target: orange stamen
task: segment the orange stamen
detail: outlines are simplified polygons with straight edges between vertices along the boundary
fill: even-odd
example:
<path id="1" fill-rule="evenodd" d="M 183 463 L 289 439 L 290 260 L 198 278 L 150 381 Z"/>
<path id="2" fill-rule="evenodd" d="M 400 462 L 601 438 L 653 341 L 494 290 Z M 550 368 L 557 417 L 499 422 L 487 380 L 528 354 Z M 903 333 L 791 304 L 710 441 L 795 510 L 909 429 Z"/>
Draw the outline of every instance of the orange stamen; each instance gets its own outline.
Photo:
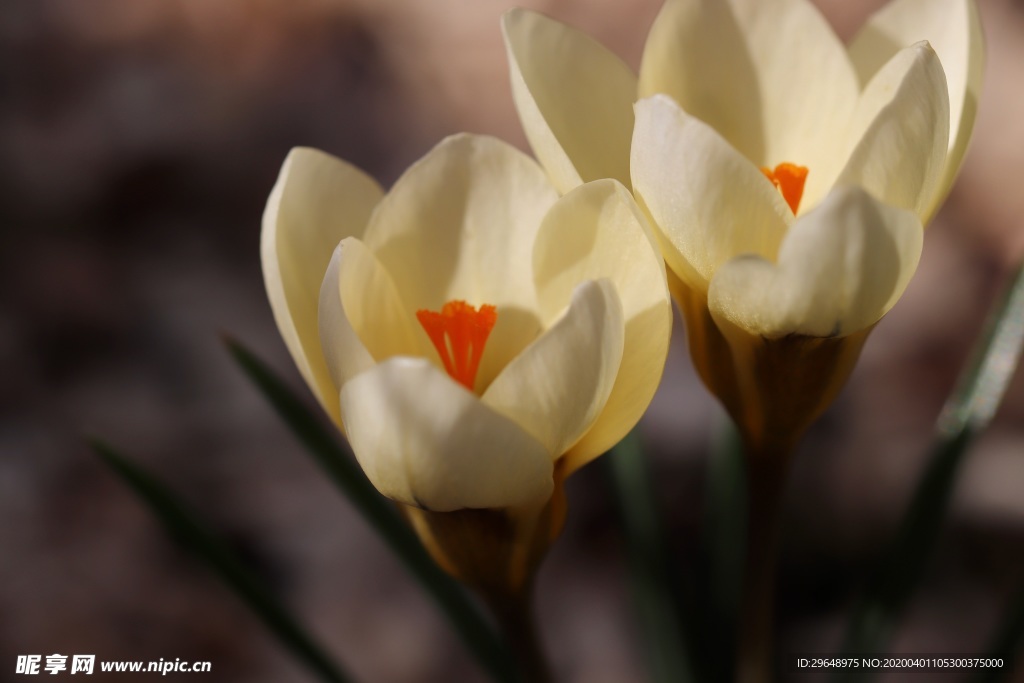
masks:
<path id="1" fill-rule="evenodd" d="M 440 312 L 418 310 L 416 316 L 437 350 L 448 374 L 472 392 L 486 342 L 496 322 L 497 314 L 495 306 L 484 304 L 478 309 L 460 300 L 446 302 Z"/>
<path id="2" fill-rule="evenodd" d="M 795 215 L 799 207 L 809 169 L 805 167 L 796 165 L 788 162 L 784 162 L 776 166 L 774 170 L 762 166 L 761 171 L 773 184 L 780 192 Z"/>

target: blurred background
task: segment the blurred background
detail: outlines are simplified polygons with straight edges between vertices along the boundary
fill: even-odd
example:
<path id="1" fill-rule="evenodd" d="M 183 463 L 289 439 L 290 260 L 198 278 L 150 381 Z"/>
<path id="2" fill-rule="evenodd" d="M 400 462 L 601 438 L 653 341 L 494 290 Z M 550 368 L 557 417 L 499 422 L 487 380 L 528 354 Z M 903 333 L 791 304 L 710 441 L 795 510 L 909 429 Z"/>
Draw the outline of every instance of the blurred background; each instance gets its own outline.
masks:
<path id="1" fill-rule="evenodd" d="M 225 331 L 245 341 L 309 397 L 279 338 L 263 290 L 258 251 L 261 212 L 282 160 L 292 145 L 312 145 L 351 161 L 387 184 L 444 135 L 461 130 L 495 134 L 526 148 L 510 98 L 498 18 L 513 0 L 16 0 L 0 4 L 0 673 L 8 681 L 17 654 L 95 654 L 101 659 L 213 661 L 212 681 L 263 683 L 312 680 L 210 574 L 165 535 L 139 503 L 83 446 L 83 435 L 99 435 L 154 470 L 222 532 L 359 680 L 415 683 L 484 680 L 436 611 L 349 506 L 327 483 L 225 353 L 218 335 Z M 903 299 L 877 329 L 848 388 L 807 439 L 798 456 L 789 491 L 781 588 L 782 652 L 830 652 L 839 643 L 845 615 L 869 565 L 891 533 L 923 464 L 932 425 L 995 293 L 1024 252 L 1024 1 L 979 0 L 988 42 L 988 70 L 974 140 L 958 185 L 927 236 L 921 267 Z M 892 646 L 899 653 L 980 653 L 1008 597 L 1024 579 L 1024 379 L 1019 372 L 991 430 L 979 440 L 965 466 L 938 554 Z M 544 637 L 561 680 L 593 683 L 643 680 L 644 665 L 605 468 L 598 463 L 571 479 L 569 525 L 540 572 L 537 599 Z M 720 411 L 692 374 L 681 329 L 676 332 L 663 387 L 642 426 L 672 537 L 684 561 L 694 553 L 707 455 Z M 661 0 L 537 0 L 523 3 L 587 30 L 637 68 L 642 45 Z M 840 35 L 847 39 L 882 0 L 819 0 Z"/>

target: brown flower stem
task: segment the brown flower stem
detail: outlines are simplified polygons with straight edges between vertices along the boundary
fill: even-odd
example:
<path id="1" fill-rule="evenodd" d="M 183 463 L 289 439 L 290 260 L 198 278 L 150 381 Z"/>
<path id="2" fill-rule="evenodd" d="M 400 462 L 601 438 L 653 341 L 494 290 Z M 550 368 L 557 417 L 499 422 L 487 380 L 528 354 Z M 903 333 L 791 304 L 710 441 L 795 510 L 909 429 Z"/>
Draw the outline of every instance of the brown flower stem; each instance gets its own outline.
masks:
<path id="1" fill-rule="evenodd" d="M 788 469 L 788 449 L 760 449 L 748 449 L 747 468 L 747 523 L 746 556 L 738 638 L 737 683 L 770 683 L 774 677 L 773 643 L 774 605 L 781 505 Z"/>
<path id="2" fill-rule="evenodd" d="M 507 643 L 518 661 L 523 683 L 553 683 L 550 667 L 538 634 L 530 602 L 531 590 L 529 586 L 514 594 L 482 590 L 481 596 L 492 612 Z"/>

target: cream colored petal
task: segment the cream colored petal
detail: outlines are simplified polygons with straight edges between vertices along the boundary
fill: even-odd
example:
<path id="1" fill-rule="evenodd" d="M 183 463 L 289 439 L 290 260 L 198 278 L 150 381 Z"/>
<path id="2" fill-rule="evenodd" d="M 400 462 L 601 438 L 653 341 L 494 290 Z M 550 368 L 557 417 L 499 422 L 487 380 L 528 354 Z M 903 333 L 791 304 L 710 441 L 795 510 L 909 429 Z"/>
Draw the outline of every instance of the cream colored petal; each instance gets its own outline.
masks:
<path id="1" fill-rule="evenodd" d="M 321 290 L 319 311 L 321 344 L 332 379 L 339 388 L 353 376 L 392 356 L 399 355 L 424 355 L 424 350 L 418 345 L 414 330 L 397 294 L 391 276 L 358 238 L 345 238 L 338 247 L 329 267 Z"/>
<path id="2" fill-rule="evenodd" d="M 937 53 L 946 75 L 950 106 L 950 129 L 952 133 L 948 142 L 949 153 L 938 193 L 938 203 L 946 196 L 958 171 L 972 133 L 983 78 L 984 62 L 984 41 L 975 0 L 892 0 L 870 18 L 851 43 L 849 52 L 861 82 L 866 84 L 881 67 L 901 49 L 926 39 Z"/>
<path id="3" fill-rule="evenodd" d="M 866 328 L 882 317 L 901 296 L 918 263 L 923 241 L 922 225 L 914 213 L 881 204 L 858 187 L 837 188 L 819 206 L 794 224 L 782 245 L 777 265 L 755 256 L 741 257 L 723 266 L 713 280 L 709 292 L 709 309 L 716 319 L 723 318 L 753 334 L 773 339 L 795 334 L 823 337 L 846 336 Z"/>
<path id="4" fill-rule="evenodd" d="M 417 342 L 415 334 L 414 320 L 407 315 L 391 276 L 371 251 L 357 238 L 349 238 L 342 241 L 340 247 L 342 254 L 339 276 L 339 292 L 346 317 L 375 361 L 379 362 L 396 355 L 422 355 L 423 350 Z"/>
<path id="5" fill-rule="evenodd" d="M 810 167 L 809 184 L 816 183 L 816 175 L 835 175 L 827 168 L 838 155 L 836 130 L 843 130 L 859 91 L 856 76 L 841 42 L 814 6 L 805 0 L 667 0 L 649 35 L 641 65 L 639 90 L 640 98 L 663 92 L 673 98 L 689 113 L 711 125 L 742 154 L 759 166 L 790 162 Z"/>
<path id="6" fill-rule="evenodd" d="M 342 250 L 346 240 L 334 250 L 320 290 L 318 313 L 319 335 L 323 355 L 330 378 L 334 386 L 341 387 L 351 378 L 375 365 L 374 359 L 353 327 L 344 309 L 340 289 L 341 278 L 340 273 L 343 254 L 347 257 L 351 250 Z"/>
<path id="7" fill-rule="evenodd" d="M 896 54 L 875 76 L 865 90 L 857 109 L 851 140 L 854 146 L 846 166 L 839 177 L 838 184 L 855 184 L 865 188 L 878 199 L 888 204 L 915 211 L 925 220 L 931 214 L 937 200 L 937 193 L 944 171 L 949 120 L 948 100 L 944 73 L 936 55 L 927 43 L 919 43 Z"/>
<path id="8" fill-rule="evenodd" d="M 625 322 L 622 362 L 611 393 L 598 419 L 565 456 L 566 474 L 608 450 L 633 428 L 647 408 L 659 384 L 667 355 L 672 322 L 671 302 L 666 284 L 665 266 L 652 229 L 627 190 L 614 180 L 602 180 L 586 184 L 569 193 L 557 202 L 543 222 L 534 252 L 534 273 L 541 313 L 545 320 L 552 320 L 568 303 L 579 282 L 606 278 L 613 283 L 622 305 Z"/>
<path id="9" fill-rule="evenodd" d="M 516 423 L 491 409 L 423 358 L 395 357 L 351 379 L 341 390 L 341 409 L 355 455 L 367 477 L 382 494 L 402 503 L 440 512 L 466 508 L 504 508 L 544 501 L 553 491 L 551 455 Z"/>
<path id="10" fill-rule="evenodd" d="M 288 154 L 267 204 L 262 220 L 261 254 L 265 285 L 277 325 L 298 368 L 325 410 L 333 419 L 338 420 L 337 388 L 332 385 L 321 350 L 317 319 L 319 292 L 332 252 L 343 237 L 361 235 L 382 193 L 376 182 L 364 173 L 345 162 L 313 149 L 295 148 Z"/>
<path id="11" fill-rule="evenodd" d="M 633 105 L 637 90 L 637 77 L 620 59 L 588 35 L 538 13 L 522 9 L 512 9 L 503 16 L 502 27 L 508 56 L 513 97 L 530 144 L 555 185 L 563 193 L 583 182 L 603 178 L 614 178 L 628 184 L 629 172 L 629 148 L 633 124 Z"/>
<path id="12" fill-rule="evenodd" d="M 624 323 L 622 307 L 612 281 L 602 279 L 584 282 L 577 288 L 565 313 L 554 325 L 506 366 L 482 396 L 483 402 L 516 422 L 547 448 L 554 457 L 559 457 L 583 435 L 603 409 L 612 390 L 622 359 L 624 335 Z"/>
<path id="13" fill-rule="evenodd" d="M 490 137 L 461 134 L 447 138 L 413 166 L 396 183 L 374 213 L 363 240 L 392 277 L 410 321 L 420 309 L 439 311 L 446 302 L 458 299 L 475 306 L 489 303 L 498 307 L 498 321 L 487 344 L 477 381 L 485 387 L 516 354 L 535 338 L 540 328 L 536 313 L 536 298 L 529 266 L 535 237 L 543 216 L 559 196 L 535 161 L 507 144 Z M 421 347 L 428 348 L 430 343 L 423 331 L 417 327 Z"/>
<path id="14" fill-rule="evenodd" d="M 661 236 L 664 256 L 669 267 L 692 288 L 702 292 L 707 290 L 707 283 L 721 264 L 741 254 L 750 253 L 773 259 L 793 215 L 780 194 L 756 167 L 734 149 L 709 126 L 684 112 L 670 99 L 663 95 L 638 101 L 631 164 L 634 192 L 651 215 Z"/>

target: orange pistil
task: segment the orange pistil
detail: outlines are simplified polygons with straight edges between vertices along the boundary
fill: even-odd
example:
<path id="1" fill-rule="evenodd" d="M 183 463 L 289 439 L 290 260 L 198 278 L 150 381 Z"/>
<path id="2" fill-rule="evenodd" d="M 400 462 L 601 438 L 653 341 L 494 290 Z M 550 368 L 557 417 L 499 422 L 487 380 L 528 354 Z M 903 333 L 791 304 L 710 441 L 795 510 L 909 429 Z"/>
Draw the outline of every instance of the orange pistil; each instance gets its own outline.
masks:
<path id="1" fill-rule="evenodd" d="M 460 300 L 446 302 L 440 312 L 419 309 L 416 314 L 417 318 L 436 348 L 449 375 L 472 392 L 486 342 L 496 322 L 497 314 L 495 306 L 484 304 L 478 309 Z"/>
<path id="2" fill-rule="evenodd" d="M 798 211 L 809 169 L 805 167 L 796 165 L 788 162 L 784 162 L 776 166 L 774 170 L 762 166 L 761 171 L 773 184 L 780 192 L 794 214 Z"/>

